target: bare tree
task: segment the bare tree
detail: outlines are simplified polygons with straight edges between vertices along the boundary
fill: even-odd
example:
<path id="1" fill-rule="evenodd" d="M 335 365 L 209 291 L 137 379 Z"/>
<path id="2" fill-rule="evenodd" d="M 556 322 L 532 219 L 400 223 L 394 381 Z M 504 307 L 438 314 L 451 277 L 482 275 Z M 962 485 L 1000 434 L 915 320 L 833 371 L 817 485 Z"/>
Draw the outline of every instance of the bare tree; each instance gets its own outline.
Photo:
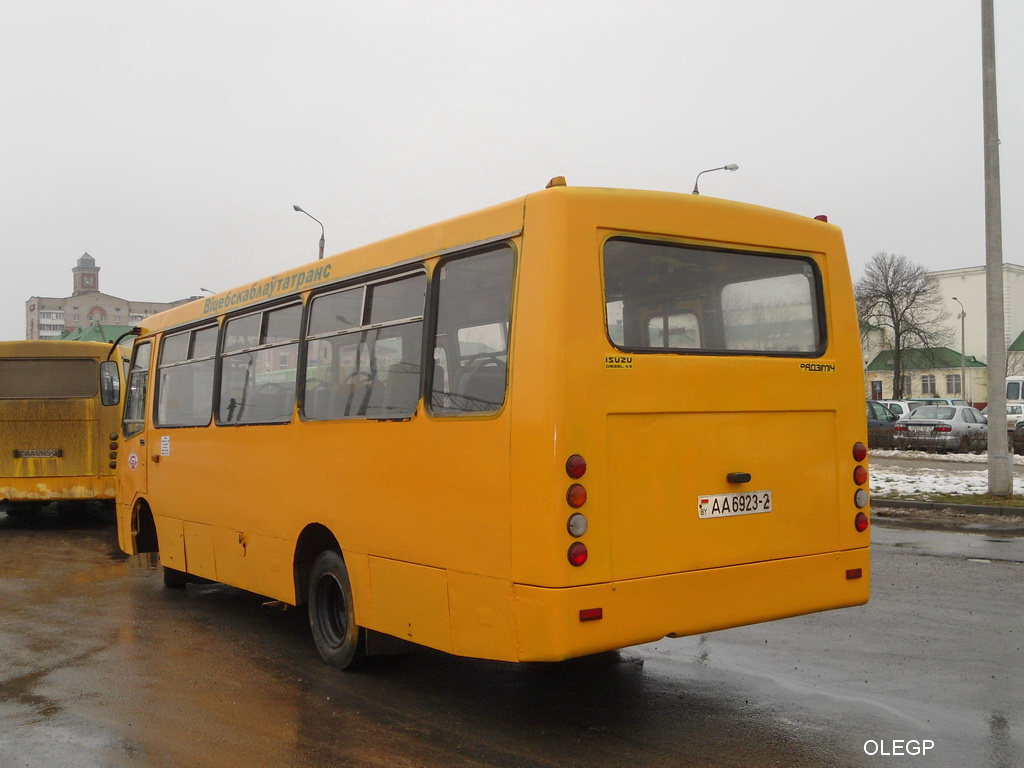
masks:
<path id="1" fill-rule="evenodd" d="M 855 296 L 861 329 L 873 328 L 882 330 L 883 346 L 892 353 L 893 371 L 893 399 L 903 399 L 903 359 L 905 350 L 916 349 L 927 356 L 929 350 L 950 345 L 948 318 L 937 281 L 924 267 L 913 263 L 906 256 L 879 252 L 871 258 L 862 277 L 855 283 Z"/>

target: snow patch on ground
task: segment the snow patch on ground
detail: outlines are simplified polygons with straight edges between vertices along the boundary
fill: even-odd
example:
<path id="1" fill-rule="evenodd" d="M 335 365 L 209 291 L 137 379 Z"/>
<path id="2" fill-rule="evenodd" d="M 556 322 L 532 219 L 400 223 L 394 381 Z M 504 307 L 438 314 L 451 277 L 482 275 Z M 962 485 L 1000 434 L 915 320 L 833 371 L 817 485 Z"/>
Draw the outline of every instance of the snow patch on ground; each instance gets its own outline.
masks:
<path id="1" fill-rule="evenodd" d="M 897 459 L 921 459 L 933 462 L 968 463 L 982 465 L 976 471 L 952 466 L 946 471 L 929 467 L 884 467 L 877 465 L 871 467 L 870 486 L 872 494 L 880 497 L 891 496 L 912 497 L 919 494 L 988 494 L 987 454 L 933 454 L 914 451 L 872 450 L 870 456 Z M 1013 491 L 1014 495 L 1024 493 L 1024 479 L 1015 477 Z M 1014 465 L 1024 465 L 1024 456 L 1013 456 Z"/>

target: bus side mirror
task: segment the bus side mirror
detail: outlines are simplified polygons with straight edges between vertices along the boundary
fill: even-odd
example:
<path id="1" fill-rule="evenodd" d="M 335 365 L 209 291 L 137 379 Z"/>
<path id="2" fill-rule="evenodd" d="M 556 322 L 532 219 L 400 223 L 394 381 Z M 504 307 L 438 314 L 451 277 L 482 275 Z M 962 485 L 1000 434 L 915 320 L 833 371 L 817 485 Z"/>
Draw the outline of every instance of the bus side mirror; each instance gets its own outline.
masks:
<path id="1" fill-rule="evenodd" d="M 104 406 L 108 406 L 117 405 L 120 401 L 120 381 L 117 361 L 105 361 L 100 364 L 100 383 L 101 401 Z"/>

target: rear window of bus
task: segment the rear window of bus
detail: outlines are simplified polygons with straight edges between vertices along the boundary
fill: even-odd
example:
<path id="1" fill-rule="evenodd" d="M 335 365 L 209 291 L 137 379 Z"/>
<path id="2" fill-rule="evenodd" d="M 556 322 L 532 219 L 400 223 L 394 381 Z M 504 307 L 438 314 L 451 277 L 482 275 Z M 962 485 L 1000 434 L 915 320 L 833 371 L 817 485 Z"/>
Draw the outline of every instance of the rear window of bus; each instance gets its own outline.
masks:
<path id="1" fill-rule="evenodd" d="M 639 352 L 710 353 L 813 356 L 823 353 L 825 340 L 822 312 L 821 280 L 816 266 L 811 259 L 771 254 L 710 249 L 676 244 L 619 237 L 608 240 L 604 248 L 604 271 L 607 330 L 612 344 L 621 349 Z"/>
<path id="2" fill-rule="evenodd" d="M 98 370 L 96 361 L 87 359 L 14 359 L 0 360 L 0 399 L 36 399 L 87 398 L 94 397 L 98 391 Z"/>

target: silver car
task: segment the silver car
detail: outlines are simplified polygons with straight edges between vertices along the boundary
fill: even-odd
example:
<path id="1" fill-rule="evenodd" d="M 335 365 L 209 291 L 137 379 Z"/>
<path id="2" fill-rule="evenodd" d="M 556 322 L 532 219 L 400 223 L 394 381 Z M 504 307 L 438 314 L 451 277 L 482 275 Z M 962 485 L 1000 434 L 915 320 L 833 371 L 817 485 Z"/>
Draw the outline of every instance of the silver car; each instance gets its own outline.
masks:
<path id="1" fill-rule="evenodd" d="M 894 431 L 898 448 L 916 450 L 958 451 L 963 452 L 985 450 L 987 446 L 987 420 L 976 408 L 959 405 L 924 405 L 915 409 L 904 419 L 898 421 Z"/>
<path id="2" fill-rule="evenodd" d="M 904 419 L 916 408 L 925 403 L 913 400 L 882 400 L 878 401 L 884 405 L 900 419 Z"/>

